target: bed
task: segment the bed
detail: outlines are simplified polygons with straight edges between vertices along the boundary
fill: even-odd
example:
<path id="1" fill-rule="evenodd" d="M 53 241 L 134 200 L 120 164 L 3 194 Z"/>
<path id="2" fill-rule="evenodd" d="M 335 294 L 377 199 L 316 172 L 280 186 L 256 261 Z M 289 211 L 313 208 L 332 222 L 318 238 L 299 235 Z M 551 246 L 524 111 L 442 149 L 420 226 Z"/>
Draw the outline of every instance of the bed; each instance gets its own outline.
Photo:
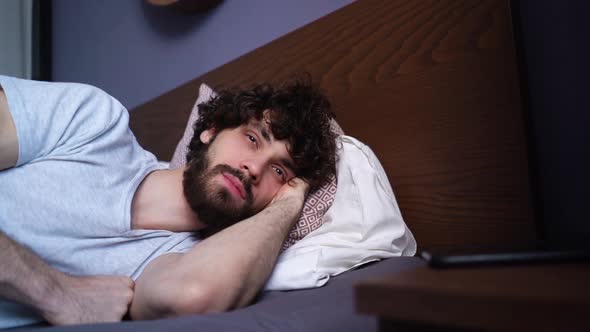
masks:
<path id="1" fill-rule="evenodd" d="M 166 93 L 132 110 L 130 124 L 141 145 L 152 152 L 161 160 L 169 160 L 181 136 L 201 83 L 216 87 L 249 86 L 257 82 L 279 82 L 306 71 L 330 97 L 339 124 L 346 134 L 353 136 L 370 146 L 380 160 L 393 188 L 405 221 L 414 234 L 420 250 L 466 250 L 533 247 L 536 238 L 530 195 L 523 107 L 510 15 L 510 3 L 506 0 L 471 1 L 467 0 L 397 0 L 393 1 L 359 0 Z M 145 331 L 186 330 L 215 331 L 303 331 L 377 331 L 377 319 L 355 313 L 353 286 L 357 281 L 425 265 L 419 257 L 398 257 L 371 264 L 335 277 L 326 286 L 314 289 L 283 292 L 264 292 L 250 307 L 226 313 L 157 320 L 73 327 L 52 327 L 50 331 L 86 330 L 91 331 L 121 330 Z"/>

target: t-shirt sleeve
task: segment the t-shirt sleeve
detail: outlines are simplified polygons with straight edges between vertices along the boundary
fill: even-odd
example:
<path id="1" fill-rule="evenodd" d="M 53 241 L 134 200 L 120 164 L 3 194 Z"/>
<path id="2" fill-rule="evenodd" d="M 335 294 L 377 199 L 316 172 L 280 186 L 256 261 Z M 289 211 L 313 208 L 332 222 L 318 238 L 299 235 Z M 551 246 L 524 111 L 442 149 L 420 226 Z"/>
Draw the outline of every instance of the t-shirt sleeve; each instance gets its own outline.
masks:
<path id="1" fill-rule="evenodd" d="M 80 149 L 87 143 L 99 136 L 117 123 L 122 115 L 123 107 L 114 99 L 100 89 L 88 85 L 73 83 L 55 83 L 26 80 L 4 76 L 0 76 L 0 82 L 6 95 L 10 111 L 16 127 L 19 151 L 17 165 L 20 166 L 55 153 L 57 159 L 60 154 L 67 155 L 75 152 Z"/>

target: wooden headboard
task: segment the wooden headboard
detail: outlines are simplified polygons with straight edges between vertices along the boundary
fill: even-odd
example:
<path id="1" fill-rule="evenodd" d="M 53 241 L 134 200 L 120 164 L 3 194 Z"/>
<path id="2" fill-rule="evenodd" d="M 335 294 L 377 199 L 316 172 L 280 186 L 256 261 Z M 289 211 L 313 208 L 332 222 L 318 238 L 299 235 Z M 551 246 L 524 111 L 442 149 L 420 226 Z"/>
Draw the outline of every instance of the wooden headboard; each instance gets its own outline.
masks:
<path id="1" fill-rule="evenodd" d="M 331 99 L 339 123 L 346 133 L 368 144 L 381 160 L 396 194 L 404 218 L 416 237 L 420 249 L 464 249 L 531 246 L 536 239 L 530 197 L 523 117 L 508 0 L 473 1 L 469 0 L 360 0 L 303 27 L 152 100 L 131 111 L 131 126 L 141 144 L 162 159 L 169 160 L 185 126 L 185 122 L 196 99 L 199 85 L 204 82 L 212 86 L 247 86 L 261 81 L 280 82 L 296 73 L 309 72 Z"/>

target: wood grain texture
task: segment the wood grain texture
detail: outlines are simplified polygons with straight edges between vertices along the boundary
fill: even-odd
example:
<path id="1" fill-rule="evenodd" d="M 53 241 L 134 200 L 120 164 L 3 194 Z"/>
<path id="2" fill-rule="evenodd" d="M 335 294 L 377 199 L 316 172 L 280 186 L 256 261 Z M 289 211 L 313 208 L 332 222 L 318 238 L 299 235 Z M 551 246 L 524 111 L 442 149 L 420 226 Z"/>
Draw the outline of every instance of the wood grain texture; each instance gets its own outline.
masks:
<path id="1" fill-rule="evenodd" d="M 587 331 L 589 327 L 586 316 L 590 302 L 590 288 L 587 281 L 590 277 L 590 264 L 585 263 L 577 264 L 550 264 L 509 267 L 492 267 L 445 269 L 437 270 L 424 266 L 376 279 L 364 281 L 355 287 L 357 311 L 374 315 L 397 322 L 418 322 L 430 326 L 440 326 L 483 331 L 556 331 L 560 330 L 577 331 Z"/>
<path id="2" fill-rule="evenodd" d="M 381 160 L 396 194 L 403 216 L 416 237 L 420 249 L 471 248 L 506 246 L 529 247 L 535 239 L 530 200 L 523 120 L 508 2 L 503 0 L 474 1 L 468 0 L 398 0 L 394 1 L 360 0 L 183 85 L 133 110 L 131 114 L 131 126 L 141 144 L 163 159 L 169 159 L 182 133 L 200 84 L 204 82 L 212 86 L 248 86 L 256 82 L 268 81 L 278 83 L 297 73 L 308 72 L 330 97 L 339 123 L 347 134 L 354 136 L 369 145 Z"/>

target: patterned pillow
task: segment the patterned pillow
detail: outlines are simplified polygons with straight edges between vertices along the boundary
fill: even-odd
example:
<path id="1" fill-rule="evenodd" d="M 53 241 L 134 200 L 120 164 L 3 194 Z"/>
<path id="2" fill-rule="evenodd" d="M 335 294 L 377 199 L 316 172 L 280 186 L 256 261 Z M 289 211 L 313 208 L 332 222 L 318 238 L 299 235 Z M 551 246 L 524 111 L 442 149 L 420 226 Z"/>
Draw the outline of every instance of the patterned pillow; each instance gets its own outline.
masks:
<path id="1" fill-rule="evenodd" d="M 289 234 L 281 249 L 286 249 L 322 225 L 324 219 L 323 216 L 333 203 L 337 187 L 337 180 L 334 175 L 327 183 L 308 195 L 301 216 Z M 207 101 L 216 95 L 210 87 L 205 84 L 200 85 L 198 98 L 194 105 L 184 132 L 183 136 L 177 145 L 170 164 L 170 168 L 174 169 L 182 167 L 186 164 L 186 155 L 188 151 L 188 146 L 193 136 L 193 124 L 198 118 L 198 105 Z M 336 122 L 332 121 L 331 125 L 333 131 L 341 135 L 344 133 Z"/>

